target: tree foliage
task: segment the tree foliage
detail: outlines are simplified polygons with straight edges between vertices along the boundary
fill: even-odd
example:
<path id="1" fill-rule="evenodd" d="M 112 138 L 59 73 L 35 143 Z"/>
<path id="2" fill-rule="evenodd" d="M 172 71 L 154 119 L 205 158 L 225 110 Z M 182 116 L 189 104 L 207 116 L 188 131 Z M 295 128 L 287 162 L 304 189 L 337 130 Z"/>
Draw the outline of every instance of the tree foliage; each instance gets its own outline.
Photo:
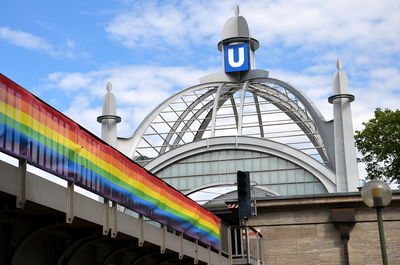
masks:
<path id="1" fill-rule="evenodd" d="M 378 107 L 375 111 L 375 117 L 364 123 L 365 128 L 360 131 L 356 131 L 355 137 L 356 145 L 363 156 L 362 161 L 366 163 L 367 177 L 369 179 L 381 179 L 391 183 L 395 181 L 400 184 L 400 110 L 393 111 L 388 109 L 383 110 Z"/>

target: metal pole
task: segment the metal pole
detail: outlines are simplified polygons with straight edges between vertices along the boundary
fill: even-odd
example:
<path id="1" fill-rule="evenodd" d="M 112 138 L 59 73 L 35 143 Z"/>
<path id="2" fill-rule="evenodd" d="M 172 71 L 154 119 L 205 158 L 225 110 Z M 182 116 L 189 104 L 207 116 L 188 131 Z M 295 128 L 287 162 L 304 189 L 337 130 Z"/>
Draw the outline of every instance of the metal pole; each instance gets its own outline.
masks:
<path id="1" fill-rule="evenodd" d="M 246 242 L 245 241 L 246 247 L 247 263 L 250 264 L 250 240 L 249 236 L 248 221 L 245 217 L 243 220 L 243 222 L 245 226 L 245 236 L 246 234 L 245 238 Z"/>
<path id="2" fill-rule="evenodd" d="M 377 217 L 379 233 L 380 242 L 382 259 L 383 265 L 388 265 L 388 259 L 386 247 L 385 239 L 383 222 L 382 217 L 382 208 L 384 207 L 376 207 Z"/>

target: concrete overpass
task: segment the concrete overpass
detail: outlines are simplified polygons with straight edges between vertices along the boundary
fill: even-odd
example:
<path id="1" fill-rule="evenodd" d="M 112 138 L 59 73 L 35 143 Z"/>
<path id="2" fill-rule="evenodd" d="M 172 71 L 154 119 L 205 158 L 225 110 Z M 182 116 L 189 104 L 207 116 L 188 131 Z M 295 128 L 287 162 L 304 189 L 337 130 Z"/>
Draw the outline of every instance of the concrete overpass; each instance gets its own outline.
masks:
<path id="1" fill-rule="evenodd" d="M 64 187 L 32 173 L 26 171 L 26 163 L 20 163 L 19 168 L 0 160 L 0 264 L 39 264 L 43 265 L 92 264 L 112 265 L 159 264 L 167 265 L 172 264 L 231 264 L 231 257 L 228 251 L 227 238 L 223 239 L 222 252 L 210 248 L 154 222 L 147 221 L 141 216 L 135 217 L 119 210 L 113 204 L 99 202 L 74 191 L 73 186 Z M 228 235 L 226 230 L 223 237 Z"/>

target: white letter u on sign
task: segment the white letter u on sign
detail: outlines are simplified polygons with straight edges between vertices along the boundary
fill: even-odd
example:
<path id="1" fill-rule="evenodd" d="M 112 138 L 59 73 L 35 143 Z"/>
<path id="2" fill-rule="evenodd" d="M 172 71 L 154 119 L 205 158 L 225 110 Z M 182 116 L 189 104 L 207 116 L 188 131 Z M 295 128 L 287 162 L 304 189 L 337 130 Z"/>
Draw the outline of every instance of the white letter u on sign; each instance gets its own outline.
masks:
<path id="1" fill-rule="evenodd" d="M 235 63 L 234 56 L 234 50 L 233 48 L 229 48 L 228 51 L 228 62 L 231 67 L 239 67 L 243 65 L 245 58 L 244 53 L 244 49 L 243 47 L 239 47 L 238 50 L 238 59 Z"/>

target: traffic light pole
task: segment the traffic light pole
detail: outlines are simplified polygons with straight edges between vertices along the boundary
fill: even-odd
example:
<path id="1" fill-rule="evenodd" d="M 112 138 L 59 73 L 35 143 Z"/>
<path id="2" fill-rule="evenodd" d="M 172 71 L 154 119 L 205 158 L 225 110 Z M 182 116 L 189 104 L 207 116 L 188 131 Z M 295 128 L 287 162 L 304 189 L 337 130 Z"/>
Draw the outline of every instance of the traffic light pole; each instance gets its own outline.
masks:
<path id="1" fill-rule="evenodd" d="M 250 264 L 251 259 L 250 254 L 250 241 L 248 223 L 248 218 L 252 217 L 251 196 L 250 173 L 243 171 L 238 171 L 237 174 L 238 201 L 239 209 L 239 220 L 241 224 L 242 228 L 241 229 L 241 233 L 245 232 L 245 251 L 242 250 L 243 255 L 246 253 L 247 264 Z M 243 239 L 243 235 L 240 235 L 242 241 Z"/>

